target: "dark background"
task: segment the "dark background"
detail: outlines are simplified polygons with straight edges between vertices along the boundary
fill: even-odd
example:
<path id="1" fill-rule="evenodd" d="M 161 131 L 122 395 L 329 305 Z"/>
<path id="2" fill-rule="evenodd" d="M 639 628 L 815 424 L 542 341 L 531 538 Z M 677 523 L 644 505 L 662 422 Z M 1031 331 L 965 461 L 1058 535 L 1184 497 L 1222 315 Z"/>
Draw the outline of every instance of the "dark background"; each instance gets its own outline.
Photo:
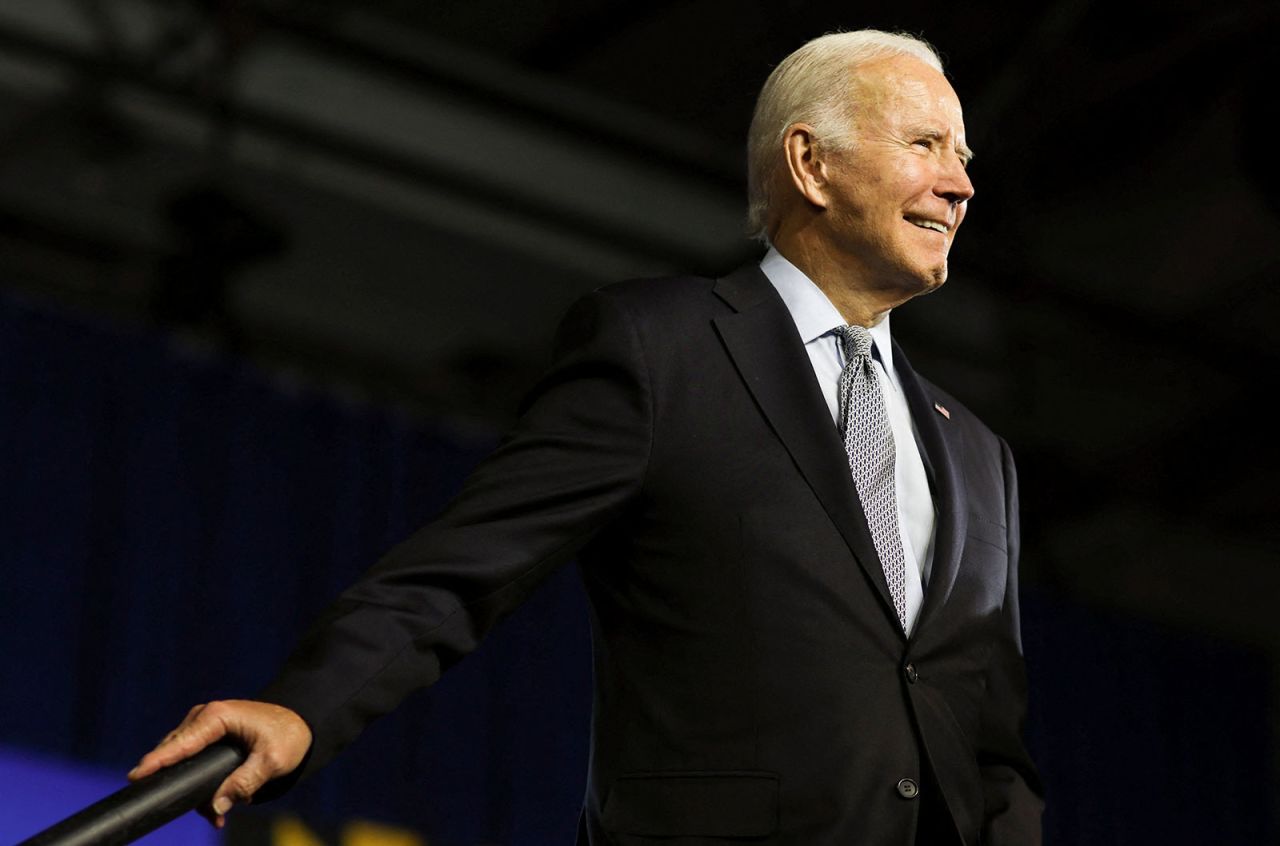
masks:
<path id="1" fill-rule="evenodd" d="M 901 309 L 893 320 L 915 367 L 956 394 L 1010 441 L 1020 465 L 1035 735 L 1047 780 L 1067 787 L 1055 842 L 1145 842 L 1113 832 L 1162 815 L 1169 833 L 1149 842 L 1260 842 L 1266 835 L 1195 840 L 1179 822 L 1197 802 L 1243 822 L 1239 832 L 1268 832 L 1280 668 L 1278 449 L 1273 434 L 1280 265 L 1275 3 L 160 2 L 160 0 L 6 0 L 0 5 L 0 297 L 5 299 L 6 498 L 11 503 L 3 571 L 18 576 L 10 600 L 30 615 L 58 584 L 77 612 L 50 603 L 46 639 L 93 643 L 59 668 L 12 661 L 7 671 L 81 702 L 41 741 L 39 704 L 0 724 L 0 738 L 112 762 L 128 757 L 85 694 L 120 654 L 78 616 L 102 590 L 118 599 L 155 581 L 155 544 L 125 544 L 103 526 L 149 525 L 141 504 L 171 499 L 199 478 L 189 522 L 166 524 L 205 596 L 227 566 L 305 574 L 318 553 L 338 561 L 255 633 L 257 670 L 186 670 L 163 694 L 131 687 L 121 713 L 143 710 L 161 735 L 173 714 L 160 707 L 260 685 L 304 618 L 378 550 L 430 515 L 508 419 L 543 362 L 555 318 L 578 293 L 613 279 L 690 269 L 717 274 L 754 258 L 761 250 L 743 237 L 744 137 L 756 91 L 776 61 L 813 36 L 836 28 L 881 27 L 919 33 L 939 47 L 965 107 L 976 193 L 941 292 Z M 299 532 L 226 550 L 235 528 L 199 515 L 233 514 L 248 489 L 261 495 L 252 538 L 267 524 L 325 525 L 356 504 L 377 525 L 346 545 Z M 94 509 L 70 576 L 65 549 L 31 540 L 32 514 L 58 515 L 71 495 Z M 335 492 L 322 515 L 301 515 L 299 489 Z M 238 444 L 263 444 L 240 477 L 226 470 Z M 320 476 L 316 455 L 345 455 L 350 475 Z M 225 451 L 173 472 L 188 443 Z M 81 462 L 58 434 L 94 443 Z M 157 431 L 177 432 L 169 452 L 150 450 Z M 32 506 L 34 491 L 58 478 L 57 496 Z M 266 577 L 256 596 L 298 575 Z M 288 433 L 316 434 L 311 454 Z"/>

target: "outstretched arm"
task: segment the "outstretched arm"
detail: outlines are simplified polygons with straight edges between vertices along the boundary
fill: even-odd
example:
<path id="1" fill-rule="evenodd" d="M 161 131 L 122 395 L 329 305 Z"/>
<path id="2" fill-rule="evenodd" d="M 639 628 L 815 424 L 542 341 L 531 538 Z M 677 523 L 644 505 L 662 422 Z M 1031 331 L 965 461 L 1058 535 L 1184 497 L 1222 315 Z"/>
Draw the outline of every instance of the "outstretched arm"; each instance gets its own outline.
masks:
<path id="1" fill-rule="evenodd" d="M 259 695 L 262 702 L 213 703 L 194 712 L 135 772 L 140 776 L 187 757 L 227 734 L 248 745 L 251 758 L 220 787 L 216 800 L 246 801 L 276 795 L 324 764 L 376 717 L 391 710 L 411 691 L 435 682 L 445 669 L 477 647 L 484 634 L 509 613 L 555 568 L 569 559 L 633 500 L 642 484 L 651 430 L 649 385 L 638 334 L 617 298 L 601 291 L 580 299 L 561 323 L 554 365 L 532 393 L 514 430 L 472 476 L 441 517 L 390 552 L 322 614 L 274 680 Z M 205 810 L 217 822 L 229 804 Z"/>

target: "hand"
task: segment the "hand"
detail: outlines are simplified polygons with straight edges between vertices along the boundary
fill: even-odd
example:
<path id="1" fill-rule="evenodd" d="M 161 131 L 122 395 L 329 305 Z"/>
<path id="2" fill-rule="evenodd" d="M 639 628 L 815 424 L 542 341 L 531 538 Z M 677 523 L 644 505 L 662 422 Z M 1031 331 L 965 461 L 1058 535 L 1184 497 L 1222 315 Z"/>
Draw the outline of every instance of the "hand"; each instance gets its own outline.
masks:
<path id="1" fill-rule="evenodd" d="M 223 781 L 208 804 L 197 810 L 217 828 L 225 826 L 225 815 L 235 802 L 246 803 L 268 780 L 291 773 L 302 761 L 311 745 L 312 733 L 305 721 L 294 711 L 275 704 L 246 700 L 227 700 L 194 706 L 177 728 L 169 734 L 128 773 L 129 781 L 136 781 L 191 756 L 224 737 L 237 738 L 248 753 L 246 760 Z"/>

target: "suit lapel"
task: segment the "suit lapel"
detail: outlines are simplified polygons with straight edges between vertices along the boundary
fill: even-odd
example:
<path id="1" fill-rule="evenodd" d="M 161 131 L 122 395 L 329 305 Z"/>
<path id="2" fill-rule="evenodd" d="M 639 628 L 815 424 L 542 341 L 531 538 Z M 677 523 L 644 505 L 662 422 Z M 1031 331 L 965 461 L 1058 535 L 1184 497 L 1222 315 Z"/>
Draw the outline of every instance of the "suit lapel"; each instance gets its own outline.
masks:
<path id="1" fill-rule="evenodd" d="M 967 513 L 964 475 L 959 460 L 964 451 L 960 427 L 941 413 L 937 406 L 938 401 L 912 368 L 895 341 L 894 346 L 894 363 L 915 425 L 925 449 L 935 483 L 937 512 L 931 575 L 925 588 L 922 608 L 913 633 L 914 640 L 946 603 L 958 575 L 964 539 L 967 531 Z"/>
<path id="2" fill-rule="evenodd" d="M 714 320 L 715 327 L 755 401 L 850 548 L 896 626 L 897 618 L 887 585 L 848 467 L 848 460 L 818 384 L 813 377 L 812 366 L 788 310 L 763 272 L 752 264 L 718 281 L 714 292 L 737 311 Z"/>

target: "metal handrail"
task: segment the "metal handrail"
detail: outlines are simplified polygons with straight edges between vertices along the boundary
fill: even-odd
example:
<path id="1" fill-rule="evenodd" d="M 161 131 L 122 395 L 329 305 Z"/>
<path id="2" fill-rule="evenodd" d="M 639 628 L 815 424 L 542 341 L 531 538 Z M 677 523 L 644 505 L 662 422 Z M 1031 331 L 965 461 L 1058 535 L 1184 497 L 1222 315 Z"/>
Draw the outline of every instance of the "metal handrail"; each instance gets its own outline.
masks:
<path id="1" fill-rule="evenodd" d="M 22 842 L 17 846 L 119 846 L 133 841 L 210 800 L 218 786 L 245 758 L 245 752 L 229 742 L 222 742 L 211 746 L 192 757 L 161 770 L 126 787 Z"/>

